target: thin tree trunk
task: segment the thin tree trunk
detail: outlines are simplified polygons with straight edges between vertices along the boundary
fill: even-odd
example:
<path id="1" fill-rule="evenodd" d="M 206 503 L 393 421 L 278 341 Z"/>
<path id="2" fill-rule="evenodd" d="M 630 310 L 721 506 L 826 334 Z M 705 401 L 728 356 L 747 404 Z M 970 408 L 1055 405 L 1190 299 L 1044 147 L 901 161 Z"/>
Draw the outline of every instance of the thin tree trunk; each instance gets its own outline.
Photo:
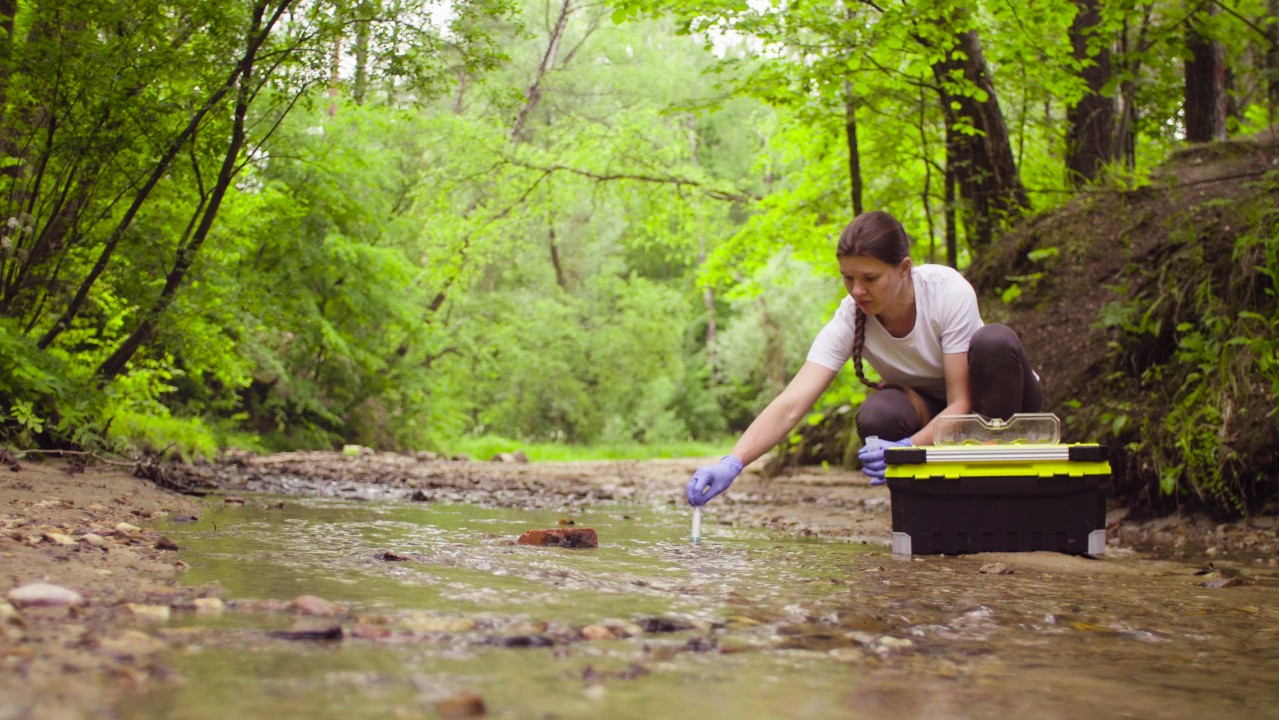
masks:
<path id="1" fill-rule="evenodd" d="M 357 105 L 364 105 L 368 88 L 369 62 L 370 24 L 366 19 L 363 12 L 364 7 L 362 2 L 359 8 L 361 14 L 357 21 L 357 32 L 355 40 L 354 53 L 355 65 L 352 92 L 352 100 Z"/>
<path id="2" fill-rule="evenodd" d="M 529 118 L 539 104 L 543 90 L 542 84 L 546 75 L 555 63 L 561 41 L 570 15 L 572 11 L 571 4 L 572 0 L 562 0 L 558 17 L 550 35 L 546 49 L 533 78 L 525 93 L 525 102 L 517 116 L 510 134 L 511 141 L 518 141 Z"/>
<path id="3" fill-rule="evenodd" d="M 947 265 L 953 268 L 958 268 L 958 251 L 957 202 L 956 189 L 958 182 L 957 174 L 954 167 L 957 161 L 956 132 L 951 126 L 947 124 L 945 141 L 946 149 L 946 161 L 943 180 L 944 186 L 945 240 L 947 259 Z"/>
<path id="4" fill-rule="evenodd" d="M 1006 219 L 1029 209 L 1029 201 L 1021 182 L 1013 156 L 1007 128 L 976 31 L 968 30 L 958 34 L 956 45 L 943 61 L 934 65 L 943 111 L 949 126 L 965 125 L 977 130 L 972 134 L 965 133 L 956 138 L 956 162 L 954 166 L 961 193 L 971 213 L 973 232 L 969 237 L 969 246 L 975 251 L 993 242 L 995 228 Z M 967 82 L 985 93 L 986 99 L 981 102 L 970 93 L 950 93 L 952 72 L 961 73 Z"/>
<path id="5" fill-rule="evenodd" d="M 1279 114 L 1279 22 L 1271 22 L 1269 29 L 1270 44 L 1266 56 L 1267 84 L 1269 106 L 1268 115 L 1271 126 L 1273 127 Z M 1269 0 L 1268 5 L 1271 18 L 1279 18 L 1279 0 Z"/>
<path id="6" fill-rule="evenodd" d="M 1115 129 L 1115 100 L 1102 94 L 1112 75 L 1110 39 L 1096 37 L 1101 19 L 1101 0 L 1076 0 L 1077 12 L 1070 33 L 1075 60 L 1085 64 L 1080 73 L 1087 88 L 1084 97 L 1067 111 L 1068 124 L 1066 168 L 1072 185 L 1079 186 L 1096 179 L 1103 167 L 1116 158 Z"/>
<path id="7" fill-rule="evenodd" d="M 1199 15 L 1215 15 L 1217 6 L 1210 4 L 1196 14 L 1188 18 L 1186 30 L 1186 47 L 1191 56 L 1185 62 L 1185 133 L 1187 142 L 1209 142 L 1226 140 L 1225 56 L 1223 46 L 1205 35 L 1202 30 Z"/>
<path id="8" fill-rule="evenodd" d="M 848 159 L 850 183 L 850 196 L 852 213 L 854 217 L 863 213 L 863 183 L 859 145 L 857 135 L 857 127 L 856 112 L 857 104 L 853 89 L 852 82 L 845 80 L 843 88 L 843 96 L 845 116 L 845 133 L 848 150 Z"/>
<path id="9" fill-rule="evenodd" d="M 8 155 L 12 155 L 12 144 L 6 124 L 5 108 L 7 104 L 10 75 L 10 65 L 18 4 L 17 0 L 0 0 L 0 150 Z M 0 169 L 1 173 L 16 175 L 21 167 L 16 164 Z"/>

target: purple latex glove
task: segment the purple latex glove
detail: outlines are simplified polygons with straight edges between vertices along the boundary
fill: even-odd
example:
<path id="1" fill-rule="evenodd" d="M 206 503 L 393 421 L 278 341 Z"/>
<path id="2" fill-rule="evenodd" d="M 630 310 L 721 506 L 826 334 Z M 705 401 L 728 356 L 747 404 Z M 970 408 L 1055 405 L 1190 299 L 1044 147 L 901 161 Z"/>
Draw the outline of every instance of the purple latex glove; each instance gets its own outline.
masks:
<path id="1" fill-rule="evenodd" d="M 728 488 L 743 469 L 742 461 L 731 455 L 727 455 L 715 464 L 702 466 L 696 470 L 686 486 L 686 494 L 689 505 L 701 506 Z"/>
<path id="2" fill-rule="evenodd" d="M 908 447 L 913 446 L 912 440 L 908 437 L 897 441 L 890 441 L 880 440 L 876 449 L 864 445 L 859 451 L 858 456 L 862 466 L 862 472 L 871 478 L 870 485 L 880 485 L 886 482 L 885 474 L 887 465 L 884 455 L 885 449 L 891 447 Z"/>

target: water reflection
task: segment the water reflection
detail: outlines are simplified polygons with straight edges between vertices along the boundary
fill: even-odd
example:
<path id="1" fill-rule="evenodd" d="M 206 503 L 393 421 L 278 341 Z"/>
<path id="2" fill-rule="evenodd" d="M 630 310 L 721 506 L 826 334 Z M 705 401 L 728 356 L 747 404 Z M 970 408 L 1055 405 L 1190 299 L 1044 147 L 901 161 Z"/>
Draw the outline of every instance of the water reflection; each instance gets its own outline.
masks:
<path id="1" fill-rule="evenodd" d="M 451 505 L 286 499 L 282 511 L 265 500 L 240 507 L 212 506 L 199 524 L 164 528 L 182 546 L 191 584 L 219 583 L 229 598 L 289 599 L 307 592 L 347 605 L 356 619 L 380 614 L 394 619 L 378 632 L 325 644 L 272 641 L 262 631 L 289 621 L 277 615 L 231 615 L 201 636 L 201 644 L 172 660 L 186 681 L 118 709 L 124 718 L 276 717 L 365 718 L 433 716 L 435 701 L 465 688 L 483 695 L 491 717 L 905 718 L 1108 717 L 1272 717 L 1279 701 L 1279 611 L 1275 577 L 1242 567 L 1253 584 L 1207 589 L 1193 566 L 1147 560 L 1132 554 L 1094 561 L 1044 554 L 1002 556 L 1017 569 L 1011 575 L 984 575 L 984 557 L 895 559 L 874 546 L 775 536 L 760 531 L 715 525 L 709 512 L 702 545 L 687 544 L 687 514 L 663 507 L 597 506 L 571 518 L 600 532 L 601 549 L 575 551 L 517 546 L 513 539 L 526 528 L 557 526 L 561 513 Z M 587 625 L 613 628 L 615 634 L 583 639 Z M 408 560 L 385 561 L 387 549 Z"/>

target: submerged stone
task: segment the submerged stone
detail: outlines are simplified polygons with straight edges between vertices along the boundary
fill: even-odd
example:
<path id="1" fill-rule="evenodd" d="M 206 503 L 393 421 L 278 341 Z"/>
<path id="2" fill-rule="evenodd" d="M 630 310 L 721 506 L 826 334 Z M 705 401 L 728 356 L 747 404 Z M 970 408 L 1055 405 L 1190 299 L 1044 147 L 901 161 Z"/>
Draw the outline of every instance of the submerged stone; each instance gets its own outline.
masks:
<path id="1" fill-rule="evenodd" d="M 483 717 L 487 711 L 483 698 L 477 694 L 465 692 L 461 692 L 436 702 L 436 709 L 440 716 L 446 720 L 457 720 L 465 718 Z"/>
<path id="2" fill-rule="evenodd" d="M 531 530 L 524 533 L 518 539 L 518 544 L 525 545 L 571 548 L 596 548 L 599 544 L 597 535 L 594 529 L 588 528 L 571 528 L 569 529 L 557 529 Z"/>
<path id="3" fill-rule="evenodd" d="M 321 616 L 337 615 L 343 612 L 343 607 L 317 596 L 309 595 L 303 595 L 295 599 L 291 604 L 291 608 L 304 615 Z"/>

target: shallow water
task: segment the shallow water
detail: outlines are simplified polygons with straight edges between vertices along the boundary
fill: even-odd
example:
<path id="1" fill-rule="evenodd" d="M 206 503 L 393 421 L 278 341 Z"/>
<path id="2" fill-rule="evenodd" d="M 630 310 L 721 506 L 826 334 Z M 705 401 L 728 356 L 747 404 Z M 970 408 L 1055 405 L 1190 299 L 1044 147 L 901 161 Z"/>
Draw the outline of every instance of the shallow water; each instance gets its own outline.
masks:
<path id="1" fill-rule="evenodd" d="M 1279 702 L 1279 585 L 1273 572 L 1242 565 L 1250 585 L 1209 589 L 1194 566 L 1152 561 L 1128 552 L 1093 561 L 1039 553 L 996 557 L 1015 566 L 1013 575 L 982 575 L 984 556 L 894 558 L 881 548 L 718 525 L 708 510 L 700 546 L 688 543 L 689 513 L 666 506 L 598 506 L 570 517 L 600 534 L 599 550 L 518 547 L 513 540 L 525 529 L 560 526 L 561 513 L 391 501 L 310 500 L 250 497 L 247 506 L 209 505 L 199 523 L 162 528 L 181 546 L 191 585 L 219 584 L 227 598 L 290 599 L 309 593 L 345 605 L 354 615 L 342 625 L 383 627 L 381 638 L 291 642 L 267 635 L 295 620 L 285 613 L 230 612 L 219 618 L 178 617 L 173 626 L 203 626 L 191 648 L 167 659 L 183 679 L 117 708 L 122 718 L 436 718 L 435 702 L 464 690 L 482 695 L 491 718 L 968 718 L 1043 717 L 1274 718 Z M 579 631 L 588 624 L 616 626 L 625 637 L 585 641 Z M 405 563 L 381 559 L 387 549 L 408 557 Z"/>

